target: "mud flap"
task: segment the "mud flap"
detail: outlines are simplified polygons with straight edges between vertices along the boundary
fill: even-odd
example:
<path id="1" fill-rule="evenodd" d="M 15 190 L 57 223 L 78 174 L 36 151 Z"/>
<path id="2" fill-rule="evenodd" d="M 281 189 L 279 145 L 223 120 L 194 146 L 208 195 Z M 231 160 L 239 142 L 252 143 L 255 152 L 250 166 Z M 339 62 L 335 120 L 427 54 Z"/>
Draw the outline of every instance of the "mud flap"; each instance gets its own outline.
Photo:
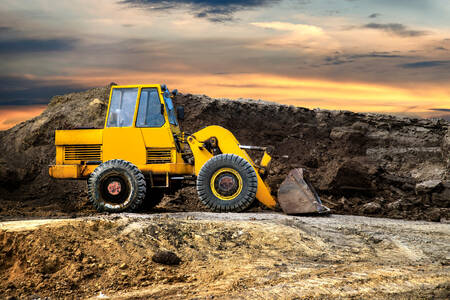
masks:
<path id="1" fill-rule="evenodd" d="M 290 171 L 288 175 L 281 185 L 278 191 L 278 202 L 284 213 L 292 215 L 299 214 L 305 214 L 318 213 L 322 214 L 331 212 L 329 208 L 323 205 L 315 190 L 303 175 L 304 171 L 301 167 Z"/>

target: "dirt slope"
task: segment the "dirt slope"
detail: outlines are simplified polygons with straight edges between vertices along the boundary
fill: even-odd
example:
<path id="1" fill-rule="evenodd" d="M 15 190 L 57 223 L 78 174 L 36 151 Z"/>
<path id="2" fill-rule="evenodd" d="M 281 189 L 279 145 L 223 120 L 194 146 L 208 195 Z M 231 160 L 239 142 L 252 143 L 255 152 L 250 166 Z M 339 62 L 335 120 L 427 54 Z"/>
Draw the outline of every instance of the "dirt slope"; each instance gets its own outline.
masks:
<path id="1" fill-rule="evenodd" d="M 205 126 L 214 124 L 221 125 L 231 130 L 242 144 L 263 145 L 274 145 L 276 150 L 275 160 L 269 181 L 275 191 L 290 168 L 304 166 L 310 171 L 312 181 L 325 203 L 337 213 L 354 214 L 439 221 L 449 219 L 450 185 L 450 138 L 449 123 L 442 120 L 413 119 L 373 114 L 360 114 L 344 111 L 314 110 L 259 101 L 243 100 L 212 99 L 206 96 L 180 95 L 175 99 L 176 104 L 186 106 L 186 119 L 182 125 L 185 132 L 193 132 Z M 102 127 L 110 86 L 83 92 L 54 97 L 42 115 L 0 133 L 0 216 L 89 214 L 94 212 L 86 201 L 85 182 L 61 181 L 51 180 L 47 174 L 47 166 L 54 159 L 53 130 L 83 126 Z M 196 210 L 203 209 L 198 205 L 194 189 L 186 188 L 174 197 L 167 197 L 160 208 L 174 210 Z"/>
<path id="2" fill-rule="evenodd" d="M 448 246 L 450 242 L 450 225 L 442 224 L 335 215 L 323 218 L 293 217 L 271 213 L 213 214 L 215 213 L 187 213 L 146 215 L 127 214 L 60 220 L 17 221 L 0 223 L 0 298 L 17 297 L 21 299 L 50 297 L 52 299 L 96 297 L 100 292 L 112 299 L 309 299 L 313 298 L 398 299 L 448 299 L 450 286 Z M 177 266 L 166 266 L 152 262 L 151 256 L 161 249 L 173 251 L 183 261 Z"/>

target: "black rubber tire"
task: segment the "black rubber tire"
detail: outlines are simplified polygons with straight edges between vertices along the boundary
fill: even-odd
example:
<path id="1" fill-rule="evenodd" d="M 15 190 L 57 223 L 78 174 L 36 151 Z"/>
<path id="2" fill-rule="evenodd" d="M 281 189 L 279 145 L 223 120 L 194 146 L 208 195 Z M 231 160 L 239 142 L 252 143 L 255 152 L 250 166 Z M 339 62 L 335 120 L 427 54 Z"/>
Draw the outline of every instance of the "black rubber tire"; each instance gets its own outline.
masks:
<path id="1" fill-rule="evenodd" d="M 146 182 L 143 174 L 135 165 L 127 161 L 116 159 L 104 162 L 97 167 L 90 176 L 88 180 L 88 191 L 90 200 L 94 205 L 98 211 L 103 212 L 103 211 L 114 212 L 133 211 L 140 207 L 145 198 L 146 192 Z M 113 178 L 121 182 L 124 186 L 119 195 L 113 196 L 107 193 L 106 188 L 107 180 L 111 180 Z"/>
<path id="2" fill-rule="evenodd" d="M 254 201 L 257 189 L 258 182 L 256 172 L 250 163 L 240 156 L 233 154 L 219 154 L 208 160 L 202 167 L 197 178 L 197 192 L 202 203 L 212 211 L 221 212 L 239 212 L 248 208 Z M 210 182 L 215 172 L 222 168 L 231 168 L 238 172 L 242 179 L 242 190 L 233 200 L 222 200 L 214 195 L 211 189 Z"/>

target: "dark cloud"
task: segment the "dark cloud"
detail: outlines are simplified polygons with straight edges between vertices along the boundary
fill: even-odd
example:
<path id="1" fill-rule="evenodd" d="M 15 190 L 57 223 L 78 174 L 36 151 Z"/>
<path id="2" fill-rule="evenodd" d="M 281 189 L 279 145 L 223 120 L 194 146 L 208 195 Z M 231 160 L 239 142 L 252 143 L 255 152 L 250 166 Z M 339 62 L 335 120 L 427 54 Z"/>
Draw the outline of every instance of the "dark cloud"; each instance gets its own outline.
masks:
<path id="1" fill-rule="evenodd" d="M 429 33 L 425 31 L 413 30 L 408 29 L 405 25 L 398 23 L 390 23 L 386 24 L 374 23 L 369 23 L 362 26 L 364 28 L 374 29 L 384 31 L 398 36 L 405 37 L 414 37 L 423 36 L 428 34 Z"/>
<path id="2" fill-rule="evenodd" d="M 440 61 L 423 61 L 411 63 L 408 63 L 399 65 L 400 67 L 405 68 L 424 68 L 437 67 L 446 66 L 450 65 L 450 60 L 444 60 Z"/>
<path id="3" fill-rule="evenodd" d="M 0 26 L 0 33 L 4 33 L 7 32 L 12 31 L 12 28 L 7 26 Z"/>
<path id="4" fill-rule="evenodd" d="M 428 110 L 435 111 L 446 112 L 450 112 L 450 108 L 432 108 Z"/>
<path id="5" fill-rule="evenodd" d="M 57 84 L 40 80 L 36 80 L 15 76 L 8 76 L 0 76 L 0 106 L 9 105 L 26 105 L 47 104 L 51 98 L 54 96 L 83 90 L 89 88 L 85 86 L 75 85 L 65 82 Z"/>
<path id="6" fill-rule="evenodd" d="M 363 59 L 368 58 L 366 59 L 377 58 L 391 59 L 394 58 L 396 59 L 401 58 L 406 58 L 407 56 L 395 54 L 391 54 L 390 52 L 370 52 L 372 53 L 354 54 L 341 54 L 339 53 L 333 56 L 329 56 L 325 57 L 325 65 L 340 65 L 345 63 L 349 63 L 353 62 L 358 59 Z"/>
<path id="7" fill-rule="evenodd" d="M 188 8 L 197 18 L 205 18 L 213 22 L 227 22 L 233 20 L 233 14 L 239 11 L 253 9 L 255 8 L 268 6 L 275 3 L 280 2 L 280 0 L 230 0 L 226 1 L 210 0 L 167 0 L 163 1 L 151 0 L 123 0 L 118 3 L 126 4 L 135 7 L 140 7 L 153 10 L 167 10 L 179 8 Z"/>
<path id="8" fill-rule="evenodd" d="M 63 38 L 57 39 L 28 39 L 16 39 L 0 40 L 0 54 L 11 54 L 26 53 L 41 52 L 64 51 L 68 51 L 73 50 L 77 41 L 76 39 Z"/>
<path id="9" fill-rule="evenodd" d="M 370 52 L 372 53 L 362 54 L 358 54 L 350 55 L 347 57 L 352 58 L 393 58 L 401 58 L 406 57 L 406 56 L 395 54 L 391 54 L 388 52 Z"/>
<path id="10" fill-rule="evenodd" d="M 376 18 L 382 15 L 379 13 L 374 13 L 370 15 L 367 17 L 372 18 Z"/>

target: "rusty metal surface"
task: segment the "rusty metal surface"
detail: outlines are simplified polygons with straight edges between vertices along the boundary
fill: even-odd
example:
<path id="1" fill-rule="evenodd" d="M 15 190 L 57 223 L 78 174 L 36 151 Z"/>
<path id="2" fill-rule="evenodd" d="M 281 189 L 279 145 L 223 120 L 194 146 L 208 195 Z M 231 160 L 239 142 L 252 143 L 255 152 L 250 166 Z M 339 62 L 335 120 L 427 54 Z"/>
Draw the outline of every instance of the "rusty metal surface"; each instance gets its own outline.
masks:
<path id="1" fill-rule="evenodd" d="M 277 200 L 284 213 L 289 214 L 299 214 L 322 213 L 327 213 L 330 211 L 328 207 L 323 206 L 320 199 L 314 189 L 304 177 L 303 175 L 304 171 L 301 167 L 290 171 L 288 175 L 281 185 L 278 191 L 278 198 Z"/>

